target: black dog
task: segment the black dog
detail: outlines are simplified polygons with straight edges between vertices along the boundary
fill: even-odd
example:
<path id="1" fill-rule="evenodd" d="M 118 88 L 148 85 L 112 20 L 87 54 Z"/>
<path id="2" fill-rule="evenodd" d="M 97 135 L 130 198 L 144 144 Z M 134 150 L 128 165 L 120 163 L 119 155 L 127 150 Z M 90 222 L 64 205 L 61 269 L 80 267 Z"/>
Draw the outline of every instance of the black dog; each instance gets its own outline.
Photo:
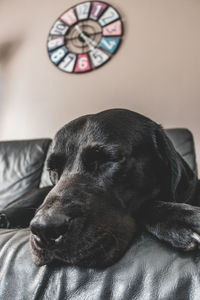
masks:
<path id="1" fill-rule="evenodd" d="M 200 242 L 200 208 L 193 205 L 198 205 L 199 184 L 197 179 L 189 167 L 176 151 L 160 126 L 146 117 L 131 111 L 122 109 L 111 109 L 97 114 L 84 116 L 77 119 L 64 126 L 56 135 L 51 147 L 51 152 L 48 158 L 48 167 L 51 180 L 54 185 L 52 189 L 48 188 L 41 190 L 42 196 L 38 197 L 37 191 L 30 196 L 24 196 L 29 198 L 21 212 L 26 211 L 27 206 L 34 207 L 40 205 L 46 194 L 45 200 L 39 208 L 30 224 L 31 234 L 31 243 L 34 260 L 37 265 L 43 265 L 58 260 L 71 264 L 88 267 L 106 267 L 117 261 L 124 253 L 130 245 L 139 229 L 145 229 L 159 239 L 180 250 L 193 250 Z M 18 220 L 23 219 L 22 215 L 17 214 L 14 203 L 4 210 L 1 220 L 2 224 L 8 225 L 7 218 L 15 212 L 15 221 L 10 220 L 10 226 L 17 226 Z M 33 210 L 29 214 L 24 221 L 27 225 L 33 215 Z M 21 203 L 25 203 L 25 199 L 21 199 Z"/>

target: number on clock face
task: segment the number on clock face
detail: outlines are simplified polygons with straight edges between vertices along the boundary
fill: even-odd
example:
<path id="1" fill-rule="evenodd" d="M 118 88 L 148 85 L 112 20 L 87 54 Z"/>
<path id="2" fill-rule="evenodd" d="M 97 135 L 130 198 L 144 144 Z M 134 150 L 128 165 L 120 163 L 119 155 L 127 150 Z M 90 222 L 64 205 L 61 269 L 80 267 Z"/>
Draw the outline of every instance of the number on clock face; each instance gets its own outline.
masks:
<path id="1" fill-rule="evenodd" d="M 73 72 L 74 67 L 76 59 L 76 55 L 72 53 L 67 54 L 66 56 L 59 65 L 59 68 L 64 71 L 67 72 Z"/>
<path id="2" fill-rule="evenodd" d="M 61 20 L 67 24 L 68 25 L 72 25 L 77 22 L 77 19 L 73 9 L 70 9 L 70 10 L 66 12 L 62 17 L 61 15 Z"/>
<path id="3" fill-rule="evenodd" d="M 98 49 L 93 49 L 95 50 L 90 51 L 90 57 L 95 67 L 97 67 L 101 65 L 109 59 L 109 56 L 102 51 Z"/>
<path id="4" fill-rule="evenodd" d="M 97 20 L 104 10 L 106 9 L 107 5 L 107 4 L 100 2 L 94 2 L 93 5 L 90 16 L 91 19 L 96 20 Z"/>
<path id="5" fill-rule="evenodd" d="M 69 28 L 67 25 L 63 24 L 63 22 L 59 21 L 57 21 L 52 28 L 50 32 L 50 34 L 55 35 L 65 35 L 67 32 Z"/>
<path id="6" fill-rule="evenodd" d="M 91 71 L 101 66 L 109 60 L 110 60 L 119 47 L 123 33 L 123 27 L 121 18 L 118 12 L 110 5 L 104 2 L 87 0 L 86 2 L 79 3 L 69 9 L 63 13 L 61 15 L 55 22 L 50 30 L 47 44 L 47 48 L 49 55 L 49 57 L 53 64 L 61 70 L 65 72 L 79 74 Z"/>
<path id="7" fill-rule="evenodd" d="M 77 61 L 75 69 L 75 72 L 85 72 L 90 70 L 91 69 L 90 64 L 90 62 L 87 54 L 81 54 L 83 55 L 78 55 Z"/>
<path id="8" fill-rule="evenodd" d="M 64 57 L 67 52 L 67 51 L 66 47 L 61 47 L 63 48 L 59 48 L 50 54 L 51 60 L 53 63 L 57 65 Z"/>
<path id="9" fill-rule="evenodd" d="M 100 25 L 103 26 L 104 26 L 112 22 L 118 18 L 119 18 L 119 16 L 117 12 L 111 7 L 109 7 L 101 17 L 99 20 Z"/>
<path id="10" fill-rule="evenodd" d="M 110 35 L 114 36 L 112 35 L 118 36 L 122 34 L 122 32 L 121 21 L 119 20 L 115 22 L 104 27 L 103 30 L 103 35 L 106 36 L 112 36 Z"/>
<path id="11" fill-rule="evenodd" d="M 59 47 L 59 46 L 63 46 L 64 44 L 64 38 L 63 36 L 61 37 L 52 38 L 52 39 L 48 41 L 48 50 L 50 50 L 50 51 Z"/>
<path id="12" fill-rule="evenodd" d="M 102 38 L 102 39 L 99 45 L 101 46 L 99 47 L 101 47 L 107 51 L 111 53 L 114 53 L 116 50 L 119 44 L 120 40 L 119 38 L 107 38 L 106 37 Z"/>
<path id="13" fill-rule="evenodd" d="M 87 3 L 83 3 L 76 6 L 76 10 L 77 14 L 79 20 L 83 20 L 87 18 L 88 16 L 89 11 L 90 7 L 90 2 L 85 2 Z"/>

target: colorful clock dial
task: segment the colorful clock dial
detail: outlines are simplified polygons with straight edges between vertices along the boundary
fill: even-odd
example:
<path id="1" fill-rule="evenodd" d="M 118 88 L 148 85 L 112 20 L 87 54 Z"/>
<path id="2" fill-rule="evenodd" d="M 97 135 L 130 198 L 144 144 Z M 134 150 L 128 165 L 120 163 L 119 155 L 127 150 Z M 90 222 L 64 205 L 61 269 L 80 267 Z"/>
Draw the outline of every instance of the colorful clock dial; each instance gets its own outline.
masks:
<path id="1" fill-rule="evenodd" d="M 108 62 L 117 51 L 122 40 L 123 32 L 123 25 L 122 20 L 118 11 L 107 3 L 99 1 L 87 1 L 78 4 L 64 12 L 55 22 L 50 30 L 47 42 L 47 48 L 50 60 L 59 69 L 68 73 L 76 73 L 80 74 L 97 69 L 98 68 Z"/>

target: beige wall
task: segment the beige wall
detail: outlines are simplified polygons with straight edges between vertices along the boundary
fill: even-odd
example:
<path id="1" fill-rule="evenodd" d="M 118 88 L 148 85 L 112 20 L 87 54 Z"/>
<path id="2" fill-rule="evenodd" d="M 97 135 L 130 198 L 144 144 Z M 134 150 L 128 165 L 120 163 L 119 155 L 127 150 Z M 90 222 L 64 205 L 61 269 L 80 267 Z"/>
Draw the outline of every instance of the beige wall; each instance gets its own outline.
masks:
<path id="1" fill-rule="evenodd" d="M 50 63 L 46 51 L 46 40 L 49 29 L 57 17 L 65 10 L 79 1 L 45 0 L 41 1 L 17 0 L 0 0 L 0 47 L 1 77 L 4 83 L 4 87 L 0 92 L 0 139 L 32 138 L 53 136 L 57 129 L 70 120 L 80 115 L 94 112 L 113 107 L 124 107 L 143 113 L 166 127 L 187 127 L 191 129 L 195 136 L 198 155 L 198 162 L 200 166 L 200 139 L 199 135 L 200 119 L 200 0 L 112 0 L 108 1 L 119 10 L 124 19 L 125 27 L 125 35 L 123 43 L 119 51 L 113 59 L 103 67 L 91 73 L 78 75 L 66 74 L 58 70 Z"/>

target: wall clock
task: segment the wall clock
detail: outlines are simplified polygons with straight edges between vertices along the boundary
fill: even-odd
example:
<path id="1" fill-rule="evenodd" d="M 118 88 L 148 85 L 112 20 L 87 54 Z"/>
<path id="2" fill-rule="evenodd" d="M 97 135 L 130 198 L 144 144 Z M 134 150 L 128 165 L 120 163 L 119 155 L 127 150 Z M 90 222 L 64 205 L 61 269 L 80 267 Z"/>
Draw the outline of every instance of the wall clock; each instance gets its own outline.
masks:
<path id="1" fill-rule="evenodd" d="M 97 68 L 102 66 L 111 59 L 118 49 L 123 35 L 123 24 L 119 12 L 113 7 L 106 2 L 94 1 L 86 1 L 78 4 L 70 8 L 61 15 L 55 22 L 50 30 L 47 42 L 47 47 L 50 60 L 57 68 L 65 72 L 74 73 L 83 73 L 94 70 Z"/>

